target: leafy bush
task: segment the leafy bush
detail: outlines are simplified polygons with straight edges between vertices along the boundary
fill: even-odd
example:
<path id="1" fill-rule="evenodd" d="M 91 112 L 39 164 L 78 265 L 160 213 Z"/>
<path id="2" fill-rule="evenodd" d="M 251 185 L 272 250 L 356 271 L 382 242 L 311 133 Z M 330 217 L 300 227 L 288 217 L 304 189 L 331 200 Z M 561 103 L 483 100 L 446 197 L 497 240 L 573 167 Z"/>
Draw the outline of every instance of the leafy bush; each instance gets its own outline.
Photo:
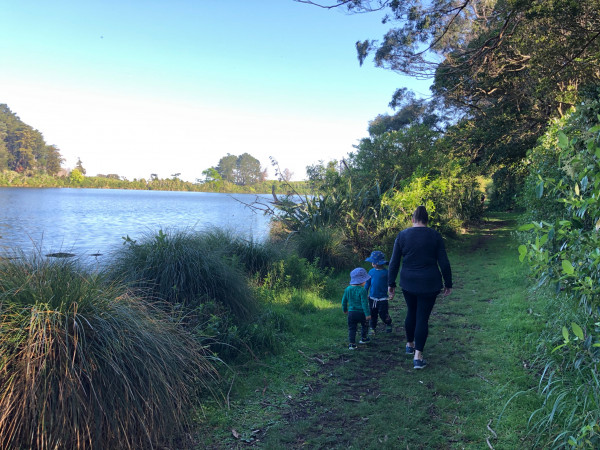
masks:
<path id="1" fill-rule="evenodd" d="M 148 234 L 138 242 L 129 240 L 114 256 L 114 261 L 108 271 L 113 279 L 123 280 L 131 287 L 149 292 L 150 296 L 170 303 L 173 309 L 183 305 L 185 315 L 202 303 L 214 299 L 227 307 L 240 322 L 249 319 L 257 311 L 257 303 L 248 284 L 244 271 L 232 253 L 228 235 L 194 233 L 186 231 L 164 232 L 160 230 L 158 234 Z"/>
<path id="2" fill-rule="evenodd" d="M 448 234 L 454 233 L 464 224 L 481 217 L 483 210 L 483 204 L 481 200 L 482 192 L 478 181 L 474 176 L 461 174 L 457 167 L 447 175 L 434 177 L 430 176 L 415 176 L 401 189 L 388 191 L 382 200 L 379 227 L 381 236 L 388 234 L 392 231 L 397 232 L 410 226 L 412 215 L 417 206 L 424 205 L 429 213 L 430 225 L 442 232 Z"/>
<path id="3" fill-rule="evenodd" d="M 227 362 L 241 361 L 254 357 L 259 353 L 263 354 L 267 353 L 275 354 L 281 350 L 285 337 L 285 333 L 290 327 L 289 319 L 283 314 L 269 307 L 262 308 L 251 321 L 236 325 L 220 304 L 213 302 L 209 302 L 200 306 L 195 313 L 200 317 L 193 332 L 198 340 L 209 347 L 221 359 Z"/>
<path id="4" fill-rule="evenodd" d="M 523 188 L 518 199 L 519 206 L 523 209 L 521 220 L 525 222 L 544 220 L 548 222 L 563 218 L 565 214 L 564 208 L 558 207 L 557 199 L 543 196 L 544 185 L 555 183 L 566 175 L 561 167 L 561 148 L 557 145 L 558 135 L 565 127 L 570 116 L 568 115 L 560 119 L 555 119 L 551 121 L 547 131 L 538 141 L 538 145 L 528 152 L 524 163 L 527 173 L 524 179 Z"/>
<path id="5" fill-rule="evenodd" d="M 552 446 L 597 447 L 600 443 L 600 390 L 598 368 L 600 360 L 600 238 L 598 231 L 600 226 L 600 99 L 584 104 L 562 121 L 555 122 L 532 154 L 545 153 L 555 154 L 556 167 L 537 163 L 531 165 L 530 190 L 535 181 L 535 201 L 531 212 L 542 215 L 530 217 L 535 221 L 520 228 L 525 234 L 523 244 L 519 246 L 520 259 L 529 263 L 540 284 L 551 284 L 567 298 L 570 309 L 566 312 L 554 309 L 549 314 L 548 323 L 555 324 L 554 335 L 547 338 L 552 344 L 550 351 L 544 354 L 545 365 L 541 385 L 548 407 L 535 412 L 533 417 L 538 430 L 554 437 Z"/>
<path id="6" fill-rule="evenodd" d="M 0 424 L 0 448 L 149 448 L 183 432 L 188 424 L 189 409 L 196 398 L 198 384 L 208 387 L 215 373 L 211 360 L 191 336 L 163 314 L 130 294 L 120 285 L 107 283 L 100 275 L 90 273 L 70 260 L 49 260 L 35 257 L 0 261 Z"/>

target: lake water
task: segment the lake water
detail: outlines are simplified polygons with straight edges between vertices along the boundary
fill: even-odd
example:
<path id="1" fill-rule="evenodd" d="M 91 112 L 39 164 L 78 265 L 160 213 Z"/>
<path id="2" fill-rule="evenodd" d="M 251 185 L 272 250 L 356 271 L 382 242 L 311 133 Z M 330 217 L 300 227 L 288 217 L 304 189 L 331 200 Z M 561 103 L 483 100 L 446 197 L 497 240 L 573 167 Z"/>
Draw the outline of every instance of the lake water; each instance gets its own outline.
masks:
<path id="1" fill-rule="evenodd" d="M 62 252 L 83 256 L 95 254 L 107 254 L 116 246 L 122 245 L 125 235 L 135 240 L 160 230 L 190 230 L 199 231 L 212 227 L 231 229 L 246 237 L 261 240 L 268 236 L 269 217 L 255 212 L 246 206 L 258 198 L 265 203 L 272 198 L 268 195 L 153 191 L 53 188 L 42 189 L 20 188 L 0 188 L 0 254 L 7 254 L 18 248 L 26 252 L 40 251 L 44 254 Z"/>

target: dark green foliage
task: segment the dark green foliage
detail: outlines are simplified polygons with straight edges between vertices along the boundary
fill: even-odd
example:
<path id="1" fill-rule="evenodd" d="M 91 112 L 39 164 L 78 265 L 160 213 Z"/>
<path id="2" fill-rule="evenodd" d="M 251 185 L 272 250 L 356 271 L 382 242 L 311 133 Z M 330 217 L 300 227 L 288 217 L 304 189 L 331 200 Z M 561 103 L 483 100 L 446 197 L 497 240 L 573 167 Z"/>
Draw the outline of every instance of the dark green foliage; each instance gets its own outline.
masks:
<path id="1" fill-rule="evenodd" d="M 597 448 L 600 442 L 600 388 L 598 366 L 600 359 L 600 270 L 600 238 L 598 232 L 600 226 L 600 100 L 596 99 L 581 105 L 570 115 L 563 120 L 555 122 L 536 148 L 531 151 L 530 173 L 524 198 L 525 204 L 532 206 L 526 215 L 532 222 L 523 226 L 523 244 L 519 246 L 520 259 L 528 262 L 539 284 L 555 290 L 556 298 L 550 297 L 546 315 L 549 326 L 543 337 L 538 364 L 542 373 L 540 387 L 546 403 L 532 414 L 531 420 L 542 443 L 558 447 L 564 446 Z M 541 156 L 548 155 L 549 159 L 537 159 Z"/>
<path id="2" fill-rule="evenodd" d="M 257 311 L 257 304 L 238 259 L 231 251 L 231 242 L 228 235 L 195 233 L 190 231 L 163 232 L 161 229 L 157 234 L 149 233 L 137 242 L 129 241 L 114 255 L 114 261 L 109 270 L 114 279 L 122 280 L 132 287 L 150 293 L 153 298 L 170 303 L 172 308 L 184 307 L 183 313 L 194 310 L 198 305 L 210 300 L 215 300 L 223 305 L 239 320 L 247 320 Z"/>
<path id="3" fill-rule="evenodd" d="M 166 444 L 188 430 L 191 405 L 196 404 L 200 387 L 209 387 L 216 374 L 211 359 L 190 335 L 163 313 L 135 296 L 120 285 L 107 282 L 102 276 L 88 272 L 70 259 L 46 259 L 36 255 L 0 261 L 0 448 L 148 448 Z"/>
<path id="4" fill-rule="evenodd" d="M 245 186 L 255 184 L 260 181 L 263 181 L 264 177 L 258 160 L 248 153 L 244 153 L 239 156 L 228 154 L 220 159 L 219 163 L 215 169 L 221 179 L 235 184 Z"/>
<path id="5" fill-rule="evenodd" d="M 514 164 L 509 167 L 503 167 L 494 172 L 492 176 L 492 184 L 487 191 L 488 201 L 488 209 L 495 211 L 508 211 L 517 208 L 519 204 L 519 196 L 523 189 L 524 167 L 519 164 Z"/>
<path id="6" fill-rule="evenodd" d="M 0 104 L 0 173 L 5 170 L 10 170 L 20 173 L 47 173 L 51 175 L 57 174 L 60 169 L 60 165 L 64 161 L 57 148 L 46 144 L 41 133 L 37 130 L 26 124 L 4 104 Z"/>
<path id="7" fill-rule="evenodd" d="M 228 363 L 233 362 L 240 363 L 267 354 L 277 354 L 281 349 L 286 339 L 286 334 L 291 329 L 290 319 L 276 308 L 263 305 L 250 320 L 236 324 L 231 316 L 223 305 L 210 301 L 201 305 L 189 314 L 196 317 L 196 324 L 191 331 L 199 342 L 208 346 L 212 352 L 222 360 Z"/>
<path id="8" fill-rule="evenodd" d="M 329 297 L 335 291 L 337 287 L 331 277 L 334 268 L 322 268 L 317 260 L 311 263 L 307 259 L 299 257 L 296 253 L 291 252 L 283 259 L 272 264 L 271 268 L 267 274 L 260 282 L 257 287 L 259 297 L 271 302 L 278 302 L 281 295 L 285 295 L 290 289 L 303 290 L 325 297 Z"/>

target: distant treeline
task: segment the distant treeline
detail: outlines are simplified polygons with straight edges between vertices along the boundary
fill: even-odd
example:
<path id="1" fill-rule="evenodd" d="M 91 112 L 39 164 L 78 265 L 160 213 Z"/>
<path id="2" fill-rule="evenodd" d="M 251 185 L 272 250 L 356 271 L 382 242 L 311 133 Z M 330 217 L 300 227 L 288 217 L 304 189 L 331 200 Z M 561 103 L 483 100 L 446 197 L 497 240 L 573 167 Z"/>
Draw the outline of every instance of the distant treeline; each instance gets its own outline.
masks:
<path id="1" fill-rule="evenodd" d="M 41 173 L 27 174 L 4 170 L 0 175 L 0 187 L 22 187 L 39 188 L 60 187 L 83 188 L 118 189 L 181 191 L 231 193 L 270 193 L 274 191 L 278 194 L 298 193 L 303 194 L 309 193 L 309 183 L 305 181 L 295 181 L 289 182 L 274 180 L 266 180 L 250 185 L 241 186 L 224 180 L 196 183 L 189 182 L 176 178 L 161 179 L 157 178 L 128 180 L 110 176 L 89 176 L 78 178 L 70 176 L 58 176 Z"/>
<path id="2" fill-rule="evenodd" d="M 61 167 L 64 160 L 57 147 L 46 143 L 41 132 L 26 124 L 5 104 L 0 104 L 0 187 L 30 187 L 34 188 L 53 187 L 183 191 L 234 193 L 270 193 L 274 191 L 279 194 L 296 193 L 308 193 L 308 183 L 303 181 L 294 182 L 266 180 L 266 170 L 260 169 L 260 162 L 247 153 L 240 156 L 228 155 L 221 159 L 218 166 L 204 171 L 205 178 L 192 183 L 179 179 L 177 173 L 170 178 L 162 179 L 153 174 L 147 179 L 142 178 L 131 181 L 116 174 L 87 176 L 80 159 L 72 171 Z"/>

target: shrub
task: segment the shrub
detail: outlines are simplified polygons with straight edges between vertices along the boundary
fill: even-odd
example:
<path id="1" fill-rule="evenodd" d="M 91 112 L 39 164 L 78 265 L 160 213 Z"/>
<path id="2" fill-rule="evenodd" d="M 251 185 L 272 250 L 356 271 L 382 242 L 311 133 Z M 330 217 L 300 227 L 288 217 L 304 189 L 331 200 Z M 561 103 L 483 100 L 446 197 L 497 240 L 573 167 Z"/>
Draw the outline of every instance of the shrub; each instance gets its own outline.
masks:
<path id="1" fill-rule="evenodd" d="M 255 357 L 257 353 L 268 353 L 275 354 L 281 350 L 285 337 L 285 333 L 290 327 L 289 319 L 283 314 L 271 308 L 265 308 L 256 315 L 253 320 L 239 325 L 234 324 L 229 315 L 224 311 L 222 306 L 214 302 L 208 302 L 199 307 L 197 313 L 202 318 L 194 329 L 194 333 L 199 340 L 210 347 L 213 352 L 221 359 L 228 362 L 245 360 L 251 357 Z"/>
<path id="2" fill-rule="evenodd" d="M 542 164 L 534 158 L 529 182 L 530 190 L 529 195 L 535 194 L 536 199 L 529 202 L 531 206 L 528 217 L 535 221 L 521 227 L 521 231 L 529 232 L 519 250 L 521 261 L 527 260 L 540 284 L 551 284 L 563 297 L 561 302 L 569 305 L 566 312 L 556 308 L 550 310 L 548 322 L 553 325 L 553 335 L 549 332 L 545 337 L 552 345 L 542 355 L 543 372 L 540 386 L 547 405 L 534 413 L 531 418 L 538 432 L 553 436 L 552 446 L 592 447 L 597 448 L 600 443 L 600 387 L 598 370 L 600 338 L 600 237 L 598 233 L 600 226 L 600 169 L 600 99 L 583 103 L 564 120 L 554 122 L 531 155 L 548 154 L 552 156 L 548 163 Z"/>
<path id="3" fill-rule="evenodd" d="M 448 168 L 449 173 L 442 176 L 415 176 L 399 190 L 390 190 L 383 197 L 381 204 L 381 220 L 379 224 L 379 234 L 383 236 L 389 235 L 391 231 L 397 232 L 410 226 L 412 215 L 417 206 L 424 205 L 428 211 L 430 225 L 444 234 L 454 234 L 466 223 L 477 220 L 481 217 L 483 211 L 482 194 L 479 181 L 474 176 L 460 173 L 460 168 Z"/>
<path id="4" fill-rule="evenodd" d="M 215 374 L 211 361 L 191 336 L 160 312 L 129 294 L 121 285 L 106 283 L 102 276 L 88 272 L 73 261 L 62 259 L 50 261 L 39 256 L 0 261 L 0 448 L 150 448 L 184 431 L 188 422 L 188 410 L 196 397 L 198 384 L 208 387 Z"/>
<path id="5" fill-rule="evenodd" d="M 324 269 L 320 267 L 319 260 L 316 260 L 311 263 L 307 259 L 302 258 L 295 254 L 291 254 L 286 259 L 284 263 L 284 277 L 289 283 L 289 287 L 293 288 L 309 290 L 313 292 L 319 292 L 326 286 L 327 277 L 331 275 L 332 269 Z"/>
<path id="6" fill-rule="evenodd" d="M 160 230 L 158 234 L 148 234 L 138 242 L 129 240 L 114 256 L 114 261 L 108 270 L 112 278 L 122 280 L 132 287 L 145 290 L 156 298 L 169 302 L 174 309 L 183 306 L 185 315 L 199 305 L 213 299 L 227 307 L 240 322 L 251 317 L 258 308 L 242 267 L 232 253 L 231 244 L 226 234 L 194 233 L 187 231 L 164 232 Z"/>

